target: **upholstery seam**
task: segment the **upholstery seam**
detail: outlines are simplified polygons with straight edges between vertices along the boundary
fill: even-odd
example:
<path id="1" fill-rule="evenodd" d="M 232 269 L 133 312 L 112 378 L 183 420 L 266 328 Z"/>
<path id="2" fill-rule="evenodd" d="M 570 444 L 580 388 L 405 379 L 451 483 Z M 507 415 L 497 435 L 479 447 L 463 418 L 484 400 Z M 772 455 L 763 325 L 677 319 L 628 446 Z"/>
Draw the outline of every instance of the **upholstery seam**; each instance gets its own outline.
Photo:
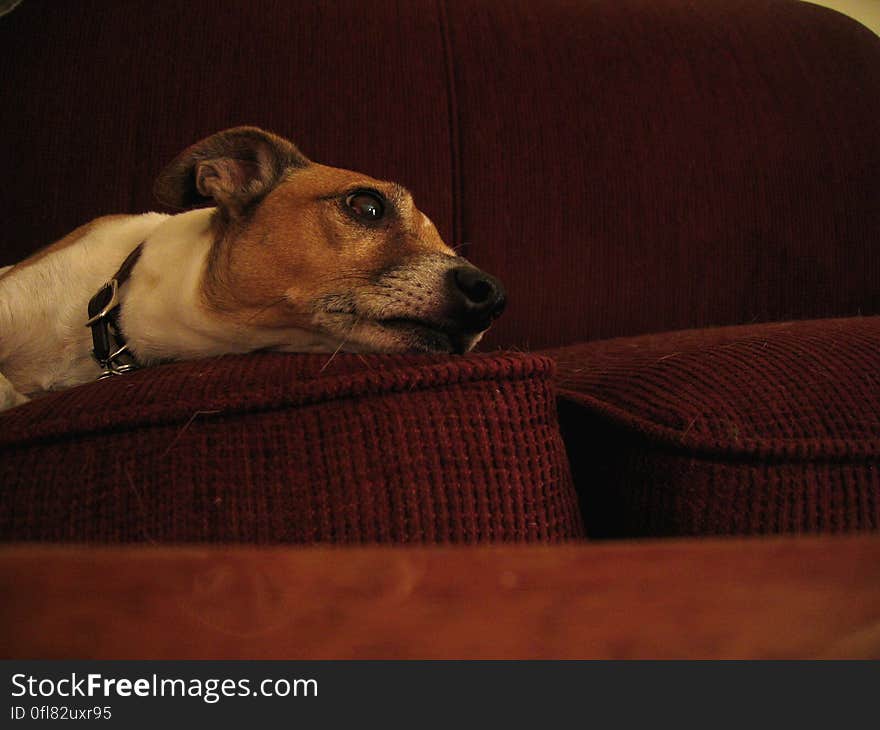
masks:
<path id="1" fill-rule="evenodd" d="M 447 0 L 437 0 L 438 15 L 446 76 L 448 128 L 450 143 L 450 162 L 452 209 L 452 245 L 457 246 L 463 244 L 463 185 L 461 164 L 460 123 L 456 85 L 451 32 L 448 13 Z"/>
<path id="2" fill-rule="evenodd" d="M 854 441 L 843 438 L 835 441 L 841 444 L 848 441 L 858 448 L 839 450 L 833 449 L 834 439 L 823 439 L 750 439 L 756 444 L 737 447 L 707 444 L 687 437 L 686 433 L 644 418 L 632 412 L 593 396 L 557 387 L 557 401 L 563 401 L 583 407 L 595 415 L 649 439 L 656 439 L 658 446 L 671 447 L 678 451 L 689 452 L 696 456 L 706 455 L 733 458 L 747 456 L 768 457 L 785 461 L 798 462 L 856 461 L 877 460 L 880 442 L 874 440 Z M 560 427 L 564 432 L 563 421 L 560 417 Z"/>
<path id="3" fill-rule="evenodd" d="M 478 386 L 496 382 L 513 383 L 526 382 L 545 383 L 555 396 L 551 370 L 524 372 L 506 376 L 500 381 L 489 374 L 460 380 L 431 383 L 411 389 L 395 388 L 320 396 L 314 399 L 309 398 L 243 407 L 239 401 L 223 403 L 221 399 L 198 406 L 195 411 L 203 412 L 200 422 L 212 421 L 232 417 L 249 417 L 295 410 L 303 408 L 374 397 L 405 395 L 412 392 L 425 393 L 438 392 L 454 387 Z M 187 416 L 182 415 L 150 420 L 149 415 L 143 420 L 135 420 L 125 423 L 102 425 L 75 431 L 48 433 L 32 436 L 26 436 L 20 440 L 12 440 L 0 445 L 0 454 L 41 444 L 55 444 L 69 442 L 79 438 L 106 435 L 121 432 L 134 432 L 166 427 L 183 425 L 192 419 L 192 412 Z"/>

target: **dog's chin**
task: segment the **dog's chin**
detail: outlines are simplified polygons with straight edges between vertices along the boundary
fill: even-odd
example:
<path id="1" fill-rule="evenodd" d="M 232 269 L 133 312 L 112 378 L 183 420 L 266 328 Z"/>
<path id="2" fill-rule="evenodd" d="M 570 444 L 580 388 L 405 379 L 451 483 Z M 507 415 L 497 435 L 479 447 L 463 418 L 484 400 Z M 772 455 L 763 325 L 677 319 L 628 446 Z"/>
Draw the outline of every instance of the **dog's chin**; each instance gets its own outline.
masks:
<path id="1" fill-rule="evenodd" d="M 464 332 L 452 327 L 445 327 L 422 320 L 402 318 L 393 318 L 360 322 L 349 331 L 348 339 L 341 349 L 345 350 L 394 353 L 401 352 L 446 353 L 463 354 L 471 350 L 481 339 L 483 332 Z"/>
<path id="2" fill-rule="evenodd" d="M 454 328 L 444 328 L 428 322 L 412 319 L 396 318 L 377 322 L 383 329 L 398 337 L 403 345 L 409 350 L 438 353 L 453 353 L 462 354 L 472 349 L 480 336 L 472 333 L 464 333 Z"/>

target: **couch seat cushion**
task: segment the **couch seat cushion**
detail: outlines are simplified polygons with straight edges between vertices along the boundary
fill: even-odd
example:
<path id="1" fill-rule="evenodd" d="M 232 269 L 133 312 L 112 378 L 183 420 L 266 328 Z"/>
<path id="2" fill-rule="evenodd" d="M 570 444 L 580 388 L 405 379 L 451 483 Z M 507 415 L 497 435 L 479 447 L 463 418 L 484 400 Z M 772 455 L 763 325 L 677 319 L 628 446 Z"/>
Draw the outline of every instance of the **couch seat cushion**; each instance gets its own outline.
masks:
<path id="1" fill-rule="evenodd" d="M 580 536 L 582 527 L 556 417 L 551 360 L 532 354 L 498 354 L 461 357 L 413 356 L 296 355 L 262 353 L 165 365 L 57 393 L 0 414 L 0 538 L 7 540 L 298 543 L 556 541 Z"/>
<path id="2" fill-rule="evenodd" d="M 595 536 L 839 532 L 880 528 L 880 317 L 806 321 L 686 331 L 594 342 L 547 352 L 558 361 L 561 421 L 590 533 Z"/>

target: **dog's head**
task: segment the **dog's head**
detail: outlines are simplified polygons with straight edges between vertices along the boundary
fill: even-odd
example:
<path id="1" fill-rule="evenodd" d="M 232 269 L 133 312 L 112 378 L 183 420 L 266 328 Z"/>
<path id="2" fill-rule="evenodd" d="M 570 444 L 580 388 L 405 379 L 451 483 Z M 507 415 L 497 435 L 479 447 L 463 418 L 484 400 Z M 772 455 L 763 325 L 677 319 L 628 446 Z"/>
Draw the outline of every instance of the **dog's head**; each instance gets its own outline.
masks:
<path id="1" fill-rule="evenodd" d="M 239 127 L 213 135 L 185 150 L 158 178 L 155 190 L 159 201 L 178 209 L 215 204 L 215 238 L 203 287 L 206 305 L 243 325 L 283 329 L 303 328 L 351 350 L 465 352 L 472 348 L 504 307 L 505 294 L 498 280 L 468 263 L 445 244 L 431 221 L 415 205 L 409 192 L 400 185 L 308 161 L 289 141 L 254 127 Z"/>

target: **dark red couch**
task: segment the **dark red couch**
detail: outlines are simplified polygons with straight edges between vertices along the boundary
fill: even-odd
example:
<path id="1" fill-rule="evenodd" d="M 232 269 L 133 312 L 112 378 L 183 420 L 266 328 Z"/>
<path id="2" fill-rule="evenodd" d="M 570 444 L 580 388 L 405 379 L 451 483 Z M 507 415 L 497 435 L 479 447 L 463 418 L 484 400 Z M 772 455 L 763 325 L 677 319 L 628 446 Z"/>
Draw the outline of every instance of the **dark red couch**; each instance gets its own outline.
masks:
<path id="1" fill-rule="evenodd" d="M 0 415 L 0 536 L 7 541 L 297 543 L 552 542 L 600 538 L 872 532 L 880 521 L 880 39 L 858 23 L 830 10 L 793 0 L 692 0 L 353 2 L 188 2 L 27 0 L 0 23 L 0 167 L 8 177 L 0 198 L 0 265 L 10 264 L 98 214 L 155 209 L 150 190 L 156 174 L 181 148 L 215 130 L 254 123 L 291 138 L 313 159 L 405 183 L 448 241 L 506 284 L 510 304 L 475 356 L 335 357 L 263 354 L 174 364 L 53 395 Z"/>

